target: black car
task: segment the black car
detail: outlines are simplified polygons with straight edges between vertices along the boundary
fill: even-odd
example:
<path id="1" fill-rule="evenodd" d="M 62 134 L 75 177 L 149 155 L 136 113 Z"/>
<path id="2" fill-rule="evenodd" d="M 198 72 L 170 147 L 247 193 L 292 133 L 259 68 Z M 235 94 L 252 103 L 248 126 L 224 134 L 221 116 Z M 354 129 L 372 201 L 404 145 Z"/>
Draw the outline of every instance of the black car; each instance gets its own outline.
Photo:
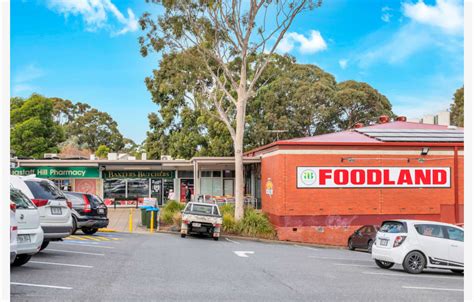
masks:
<path id="1" fill-rule="evenodd" d="M 374 242 L 379 226 L 373 225 L 364 225 L 358 229 L 349 237 L 348 242 L 348 247 L 351 251 L 357 248 L 367 249 L 370 254 L 372 250 L 372 245 Z"/>
<path id="2" fill-rule="evenodd" d="M 108 226 L 109 220 L 107 217 L 107 207 L 101 199 L 97 196 L 92 194 L 76 192 L 72 192 L 62 191 L 66 197 L 72 204 L 72 208 L 71 212 L 73 219 L 73 228 L 71 234 L 73 234 L 79 229 L 81 229 L 83 233 L 91 235 L 97 232 L 99 228 L 103 228 Z"/>

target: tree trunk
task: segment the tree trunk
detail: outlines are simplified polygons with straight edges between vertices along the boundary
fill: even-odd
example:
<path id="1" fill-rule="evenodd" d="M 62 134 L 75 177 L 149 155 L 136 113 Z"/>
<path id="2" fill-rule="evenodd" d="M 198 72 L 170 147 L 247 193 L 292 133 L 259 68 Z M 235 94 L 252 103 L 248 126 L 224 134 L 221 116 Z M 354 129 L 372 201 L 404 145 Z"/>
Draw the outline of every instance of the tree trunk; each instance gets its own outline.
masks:
<path id="1" fill-rule="evenodd" d="M 244 187 L 243 152 L 243 142 L 245 123 L 245 116 L 246 96 L 240 91 L 237 104 L 236 125 L 236 135 L 234 140 L 235 162 L 235 218 L 237 221 L 243 218 L 244 214 Z"/>

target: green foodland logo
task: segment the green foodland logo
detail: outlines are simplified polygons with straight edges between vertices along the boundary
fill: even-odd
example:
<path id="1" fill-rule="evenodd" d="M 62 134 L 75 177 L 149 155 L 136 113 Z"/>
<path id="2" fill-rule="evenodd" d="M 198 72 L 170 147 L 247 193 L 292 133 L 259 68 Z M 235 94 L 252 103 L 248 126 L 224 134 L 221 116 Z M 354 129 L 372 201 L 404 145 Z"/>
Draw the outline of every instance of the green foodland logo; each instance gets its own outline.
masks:
<path id="1" fill-rule="evenodd" d="M 311 185 L 315 183 L 316 179 L 316 173 L 312 170 L 304 170 L 301 175 L 302 182 L 306 185 Z"/>

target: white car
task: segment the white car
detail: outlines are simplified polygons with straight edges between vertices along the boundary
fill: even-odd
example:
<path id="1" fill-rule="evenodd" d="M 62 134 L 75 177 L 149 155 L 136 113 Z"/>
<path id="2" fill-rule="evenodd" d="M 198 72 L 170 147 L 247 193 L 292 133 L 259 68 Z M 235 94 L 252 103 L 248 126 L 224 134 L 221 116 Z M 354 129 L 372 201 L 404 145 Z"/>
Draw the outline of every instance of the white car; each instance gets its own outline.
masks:
<path id="1" fill-rule="evenodd" d="M 372 248 L 372 257 L 378 266 L 385 269 L 389 269 L 395 264 L 401 264 L 406 272 L 415 274 L 420 273 L 426 268 L 449 269 L 456 273 L 463 273 L 464 269 L 464 233 L 463 229 L 457 226 L 445 223 L 430 221 L 408 220 L 391 220 L 389 221 L 384 221 L 376 236 L 375 242 Z"/>
<path id="2" fill-rule="evenodd" d="M 40 224 L 40 216 L 37 208 L 21 191 L 11 187 L 10 192 L 10 201 L 16 203 L 16 219 L 18 227 L 17 244 L 17 254 L 12 266 L 20 266 L 28 262 L 32 255 L 36 254 L 40 249 L 43 242 L 43 231 Z"/>
<path id="3" fill-rule="evenodd" d="M 60 190 L 56 187 L 52 181 L 45 179 L 28 176 L 16 176 L 12 175 L 10 179 L 11 184 L 14 188 L 18 189 L 28 197 L 35 205 L 38 209 L 40 216 L 40 223 L 44 233 L 44 239 L 42 244 L 40 250 L 46 248 L 50 241 L 61 240 L 71 234 L 72 227 L 71 204 Z"/>
<path id="4" fill-rule="evenodd" d="M 16 257 L 17 253 L 17 226 L 15 214 L 16 209 L 16 205 L 12 202 L 10 202 L 10 263 L 12 264 L 14 261 Z"/>

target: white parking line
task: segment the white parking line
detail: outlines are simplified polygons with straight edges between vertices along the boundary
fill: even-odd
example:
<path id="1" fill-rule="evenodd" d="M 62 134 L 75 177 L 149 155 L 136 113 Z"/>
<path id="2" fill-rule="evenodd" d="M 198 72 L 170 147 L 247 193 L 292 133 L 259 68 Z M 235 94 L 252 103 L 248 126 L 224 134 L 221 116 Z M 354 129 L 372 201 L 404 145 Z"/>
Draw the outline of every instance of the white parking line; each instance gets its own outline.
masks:
<path id="1" fill-rule="evenodd" d="M 242 244 L 240 242 L 234 241 L 226 237 L 225 239 L 230 242 L 237 244 Z"/>
<path id="2" fill-rule="evenodd" d="M 106 254 L 98 253 L 81 252 L 75 251 L 62 250 L 52 249 L 47 249 L 46 252 L 51 251 L 59 252 L 72 253 L 79 254 L 90 255 L 103 256 Z"/>
<path id="3" fill-rule="evenodd" d="M 83 246 L 90 247 L 101 248 L 110 249 L 114 249 L 115 247 L 106 246 L 96 245 L 85 244 L 75 243 L 62 243 L 50 242 L 53 243 L 60 244 L 64 246 L 64 245 L 68 245 Z"/>
<path id="4" fill-rule="evenodd" d="M 59 263 L 51 262 L 33 261 L 29 261 L 29 263 L 38 264 L 56 265 L 61 266 L 79 267 L 84 268 L 93 268 L 93 266 L 81 265 L 73 264 Z"/>
<path id="5" fill-rule="evenodd" d="M 361 272 L 364 274 L 379 275 L 395 277 L 405 277 L 425 278 L 429 278 L 448 279 L 457 280 L 461 280 L 464 278 L 456 277 L 441 276 L 433 275 L 425 275 L 427 274 L 421 275 L 416 275 L 405 273 L 387 273 L 369 272 Z"/>
<path id="6" fill-rule="evenodd" d="M 313 256 L 309 256 L 307 257 L 315 259 L 332 260 L 342 260 L 351 261 L 368 262 L 374 262 L 371 260 L 353 259 L 347 258 L 327 257 Z"/>
<path id="7" fill-rule="evenodd" d="M 402 286 L 403 288 L 408 289 L 412 289 L 429 290 L 447 291 L 458 291 L 462 292 L 464 291 L 463 289 L 445 288 L 440 288 L 424 287 L 420 287 L 406 286 Z"/>
<path id="8" fill-rule="evenodd" d="M 70 290 L 73 288 L 71 287 L 56 286 L 50 285 L 32 284 L 25 283 L 11 282 L 9 283 L 12 285 L 26 286 L 35 287 L 51 288 L 58 289 L 63 289 Z"/>
<path id="9" fill-rule="evenodd" d="M 315 251 L 319 251 L 319 249 L 311 247 L 298 245 L 296 244 L 293 245 L 296 247 L 304 248 L 306 249 Z"/>
<path id="10" fill-rule="evenodd" d="M 334 264 L 334 265 L 339 266 L 347 266 L 362 267 L 375 267 L 372 265 L 365 265 L 351 264 L 335 263 Z"/>

